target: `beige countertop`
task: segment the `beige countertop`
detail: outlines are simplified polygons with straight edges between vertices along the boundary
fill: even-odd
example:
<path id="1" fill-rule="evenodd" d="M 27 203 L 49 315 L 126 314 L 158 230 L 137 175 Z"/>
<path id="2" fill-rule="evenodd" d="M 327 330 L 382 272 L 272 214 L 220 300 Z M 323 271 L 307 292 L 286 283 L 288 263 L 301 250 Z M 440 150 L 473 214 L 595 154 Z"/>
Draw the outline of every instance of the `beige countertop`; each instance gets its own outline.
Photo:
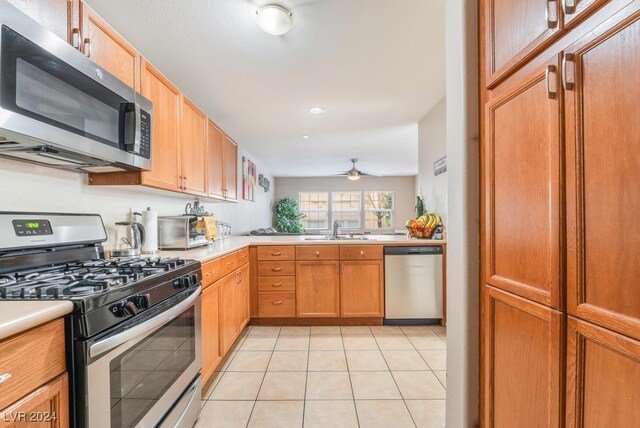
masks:
<path id="1" fill-rule="evenodd" d="M 69 301 L 0 301 L 0 340 L 1 340 L 63 316 L 69 313 L 73 310 L 73 304 Z"/>
<path id="2" fill-rule="evenodd" d="M 210 245 L 186 251 L 162 251 L 155 256 L 168 257 L 176 257 L 197 260 L 201 262 L 205 262 L 244 248 L 249 246 L 270 245 L 373 245 L 396 246 L 424 246 L 445 245 L 447 241 L 443 240 L 413 239 L 402 235 L 367 235 L 368 240 L 306 240 L 310 235 L 304 236 L 233 236 L 229 238 L 217 241 Z"/>

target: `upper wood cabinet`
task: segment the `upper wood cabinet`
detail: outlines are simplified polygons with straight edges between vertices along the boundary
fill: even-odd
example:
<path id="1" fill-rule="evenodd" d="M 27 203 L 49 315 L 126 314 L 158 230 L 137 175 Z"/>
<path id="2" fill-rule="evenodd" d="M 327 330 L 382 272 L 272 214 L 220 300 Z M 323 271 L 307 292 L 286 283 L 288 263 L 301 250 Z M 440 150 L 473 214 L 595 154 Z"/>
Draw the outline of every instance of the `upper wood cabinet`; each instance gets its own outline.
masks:
<path id="1" fill-rule="evenodd" d="M 65 0 L 8 0 L 8 2 L 40 24 L 48 29 L 64 40 L 70 43 L 74 43 L 76 47 L 79 46 L 79 32 L 75 31 L 75 36 L 72 35 L 74 26 L 74 14 L 77 7 L 77 1 Z M 72 38 L 75 37 L 75 42 Z"/>
<path id="2" fill-rule="evenodd" d="M 384 317 L 384 283 L 383 260 L 367 260 L 365 261 L 342 261 L 340 264 L 340 293 L 341 317 Z"/>
<path id="3" fill-rule="evenodd" d="M 340 317 L 339 262 L 337 261 L 300 261 L 296 263 L 296 315 L 300 317 Z"/>
<path id="4" fill-rule="evenodd" d="M 182 186 L 182 190 L 191 194 L 206 196 L 206 171 L 207 125 L 208 121 L 206 115 L 192 102 L 182 95 L 181 121 L 180 134 L 180 151 Z"/>
<path id="5" fill-rule="evenodd" d="M 202 292 L 201 305 L 201 339 L 202 369 L 203 383 L 204 385 L 213 374 L 222 357 L 219 337 L 219 311 L 220 307 L 219 292 L 219 283 L 206 287 Z"/>
<path id="6" fill-rule="evenodd" d="M 238 148 L 236 143 L 231 140 L 228 136 L 224 135 L 222 147 L 224 170 L 224 199 L 237 200 L 238 195 L 237 184 L 238 152 Z"/>
<path id="7" fill-rule="evenodd" d="M 561 314 L 554 310 L 487 286 L 485 296 L 487 328 L 484 343 L 484 420 L 482 426 L 500 428 L 523 427 L 562 427 L 562 402 L 563 396 L 560 382 L 562 358 L 562 321 Z"/>
<path id="8" fill-rule="evenodd" d="M 609 2 L 611 0 L 562 0 L 562 8 L 564 20 L 564 26 L 569 27 L 577 23 L 595 11 L 596 9 Z"/>
<path id="9" fill-rule="evenodd" d="M 485 219 L 486 237 L 484 249 L 486 256 L 485 279 L 487 283 L 549 306 L 560 308 L 562 303 L 560 263 L 562 236 L 561 230 L 562 182 L 560 174 L 562 150 L 560 124 L 560 98 L 558 72 L 558 59 L 554 59 L 524 77 L 502 83 L 508 89 L 488 103 L 485 118 L 485 193 Z"/>
<path id="10" fill-rule="evenodd" d="M 638 103 L 640 96 L 640 27 L 640 5 L 636 2 L 568 48 L 565 53 L 566 120 L 567 162 L 567 296 L 568 310 L 571 314 L 630 336 L 640 339 L 640 232 L 638 217 L 640 205 L 640 125 Z"/>
<path id="11" fill-rule="evenodd" d="M 140 57 L 137 51 L 84 2 L 80 1 L 80 33 L 82 38 L 81 51 L 94 62 L 102 67 L 129 86 L 139 92 L 139 81 Z"/>
<path id="12" fill-rule="evenodd" d="M 591 427 L 613 427 L 628 428 L 637 427 L 640 419 L 640 405 L 638 398 L 640 379 L 640 342 L 574 318 L 569 317 L 568 326 L 566 416 L 566 428 Z"/>
<path id="13" fill-rule="evenodd" d="M 211 120 L 208 120 L 207 145 L 208 152 L 207 159 L 207 175 L 208 179 L 207 192 L 209 196 L 217 198 L 224 198 L 224 170 L 223 145 L 224 135 Z"/>

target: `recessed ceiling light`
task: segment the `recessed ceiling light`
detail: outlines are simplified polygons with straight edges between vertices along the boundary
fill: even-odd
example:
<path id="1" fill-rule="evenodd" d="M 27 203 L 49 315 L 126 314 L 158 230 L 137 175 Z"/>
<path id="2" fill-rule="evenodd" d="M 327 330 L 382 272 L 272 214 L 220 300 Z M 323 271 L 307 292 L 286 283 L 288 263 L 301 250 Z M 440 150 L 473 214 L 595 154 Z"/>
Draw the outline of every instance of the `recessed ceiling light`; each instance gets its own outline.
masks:
<path id="1" fill-rule="evenodd" d="M 260 28 L 268 34 L 277 36 L 282 35 L 290 31 L 293 26 L 293 21 L 292 12 L 281 6 L 275 4 L 271 4 L 257 9 L 256 14 L 257 23 Z"/>
<path id="2" fill-rule="evenodd" d="M 305 139 L 309 139 L 309 136 L 307 135 L 303 135 L 302 138 Z"/>
<path id="3" fill-rule="evenodd" d="M 309 109 L 309 113 L 317 115 L 325 113 L 325 109 L 321 107 L 313 107 Z"/>

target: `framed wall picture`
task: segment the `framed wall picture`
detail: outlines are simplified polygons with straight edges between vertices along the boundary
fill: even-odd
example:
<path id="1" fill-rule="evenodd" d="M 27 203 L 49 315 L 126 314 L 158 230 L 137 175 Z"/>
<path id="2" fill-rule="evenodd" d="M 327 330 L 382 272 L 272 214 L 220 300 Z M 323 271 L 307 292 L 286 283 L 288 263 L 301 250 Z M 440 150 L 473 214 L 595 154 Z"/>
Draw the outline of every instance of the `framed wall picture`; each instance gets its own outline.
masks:
<path id="1" fill-rule="evenodd" d="M 257 169 L 255 164 L 247 158 L 243 156 L 242 160 L 243 170 L 242 174 L 243 182 L 243 194 L 242 196 L 244 200 L 255 201 L 255 197 L 257 181 Z"/>

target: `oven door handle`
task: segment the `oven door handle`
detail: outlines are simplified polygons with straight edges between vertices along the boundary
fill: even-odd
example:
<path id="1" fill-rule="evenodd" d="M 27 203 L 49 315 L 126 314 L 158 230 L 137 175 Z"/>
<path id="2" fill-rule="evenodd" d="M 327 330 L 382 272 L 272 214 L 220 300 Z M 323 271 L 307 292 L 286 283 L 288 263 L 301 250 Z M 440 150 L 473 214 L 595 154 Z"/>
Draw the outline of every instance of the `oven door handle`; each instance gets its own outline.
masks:
<path id="1" fill-rule="evenodd" d="M 147 332 L 154 330 L 175 318 L 194 303 L 200 295 L 200 286 L 196 291 L 183 301 L 143 323 L 126 330 L 118 334 L 99 341 L 93 344 L 89 348 L 89 356 L 92 358 L 105 352 L 111 350 L 124 343 Z"/>

